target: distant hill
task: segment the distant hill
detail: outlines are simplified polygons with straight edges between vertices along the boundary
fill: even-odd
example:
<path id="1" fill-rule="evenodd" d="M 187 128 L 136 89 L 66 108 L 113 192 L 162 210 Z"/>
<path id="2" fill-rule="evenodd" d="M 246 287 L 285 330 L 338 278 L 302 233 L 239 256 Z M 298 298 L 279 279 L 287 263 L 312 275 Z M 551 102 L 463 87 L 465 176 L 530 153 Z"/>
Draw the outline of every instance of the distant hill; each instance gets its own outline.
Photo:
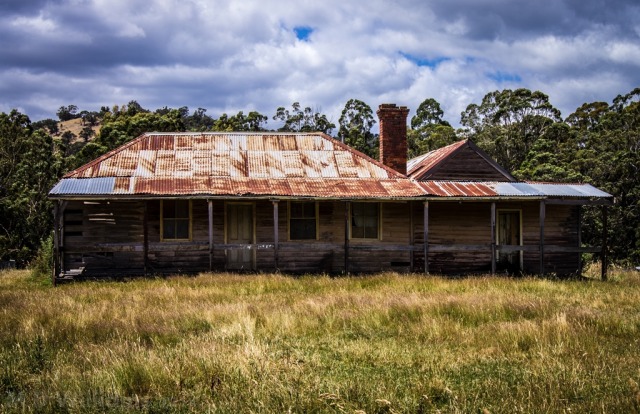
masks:
<path id="1" fill-rule="evenodd" d="M 59 132 L 53 136 L 59 138 L 67 131 L 73 133 L 75 137 L 71 142 L 73 143 L 77 142 L 82 141 L 81 134 L 82 130 L 89 124 L 83 124 L 82 118 L 77 118 L 69 120 L 59 122 L 58 125 Z M 89 138 L 89 141 L 93 140 L 99 133 L 101 128 L 101 122 L 96 123 L 98 124 L 91 128 L 94 132 L 93 136 Z"/>

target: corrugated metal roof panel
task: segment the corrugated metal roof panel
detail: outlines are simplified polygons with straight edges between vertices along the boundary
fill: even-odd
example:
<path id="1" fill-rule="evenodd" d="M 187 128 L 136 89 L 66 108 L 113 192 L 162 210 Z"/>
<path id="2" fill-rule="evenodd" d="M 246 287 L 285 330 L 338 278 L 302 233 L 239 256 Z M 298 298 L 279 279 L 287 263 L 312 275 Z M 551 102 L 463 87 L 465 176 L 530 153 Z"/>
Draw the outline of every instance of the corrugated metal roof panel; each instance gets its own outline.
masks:
<path id="1" fill-rule="evenodd" d="M 490 183 L 498 195 L 503 196 L 543 196 L 543 194 L 530 186 L 526 183 L 518 182 L 520 183 L 501 182 L 497 183 Z"/>
<path id="2" fill-rule="evenodd" d="M 488 197 L 497 196 L 497 192 L 485 183 L 477 182 L 465 182 L 443 181 L 425 181 L 420 183 L 429 195 L 432 195 L 444 197 Z"/>
<path id="3" fill-rule="evenodd" d="M 529 185 L 536 190 L 547 196 L 581 197 L 594 197 L 599 198 L 603 197 L 605 198 L 613 196 L 588 184 L 568 184 L 546 183 L 540 183 L 530 182 Z"/>
<path id="4" fill-rule="evenodd" d="M 52 195 L 88 195 L 111 194 L 113 193 L 116 177 L 107 177 L 105 178 L 87 178 L 89 179 L 64 178 L 54 186 L 50 193 Z"/>
<path id="5" fill-rule="evenodd" d="M 505 182 L 468 182 L 446 181 L 422 181 L 421 185 L 429 195 L 445 197 L 514 197 L 561 198 L 565 197 L 584 198 L 611 198 L 611 195 L 596 188 L 588 184 L 559 184 L 553 183 Z"/>
<path id="6" fill-rule="evenodd" d="M 284 153 L 282 160 L 285 176 L 290 177 L 303 177 L 304 173 L 302 159 L 302 153 L 295 151 L 288 151 Z"/>
<path id="7" fill-rule="evenodd" d="M 329 177 L 333 178 L 368 177 L 387 178 L 396 175 L 385 166 L 322 134 L 255 134 L 249 135 L 233 133 L 182 133 L 178 134 L 146 134 L 131 142 L 70 173 L 66 177 L 99 177 L 117 176 L 146 177 L 155 176 L 159 177 L 212 176 L 278 177 L 285 176 Z M 212 158 L 209 163 L 203 153 Z M 297 167 L 291 164 L 298 161 Z"/>
<path id="8" fill-rule="evenodd" d="M 183 195 L 240 196 L 244 195 L 349 198 L 359 199 L 420 197 L 424 196 L 478 198 L 505 197 L 546 198 L 550 197 L 607 198 L 612 196 L 587 184 L 509 183 L 450 182 L 442 181 L 417 182 L 405 179 L 386 179 L 364 178 L 347 179 L 337 178 L 287 178 L 203 177 L 157 177 L 153 178 L 139 177 L 116 177 L 82 179 L 68 178 L 61 180 L 49 194 L 54 195 L 155 195 L 160 196 Z"/>
<path id="9" fill-rule="evenodd" d="M 430 181 L 419 182 L 413 181 L 335 140 L 323 134 L 295 134 L 191 133 L 165 134 L 147 134 L 69 173 L 49 193 L 54 196 L 71 195 L 201 195 L 224 196 L 246 195 L 357 198 L 401 198 L 426 196 L 447 197 L 490 197 L 501 196 L 534 197 L 570 197 L 593 198 L 611 196 L 591 186 L 578 184 Z M 463 142 L 438 150 L 438 157 L 451 153 Z M 424 167 L 425 157 L 419 159 Z"/>

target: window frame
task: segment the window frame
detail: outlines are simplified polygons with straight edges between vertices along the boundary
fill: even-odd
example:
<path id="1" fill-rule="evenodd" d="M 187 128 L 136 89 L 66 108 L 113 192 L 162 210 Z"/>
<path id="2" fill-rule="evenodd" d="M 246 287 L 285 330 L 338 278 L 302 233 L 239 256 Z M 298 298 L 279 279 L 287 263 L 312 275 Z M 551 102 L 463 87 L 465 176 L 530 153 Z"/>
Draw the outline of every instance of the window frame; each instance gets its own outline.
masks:
<path id="1" fill-rule="evenodd" d="M 319 202 L 312 200 L 291 200 L 287 202 L 287 240 L 296 242 L 299 241 L 308 241 L 319 240 Z M 297 239 L 291 239 L 291 218 L 291 205 L 296 203 L 308 203 L 306 204 L 314 203 L 315 234 L 315 238 Z"/>
<path id="2" fill-rule="evenodd" d="M 193 237 L 192 229 L 193 221 L 193 205 L 192 200 L 176 199 L 169 199 L 165 200 L 161 200 L 160 211 L 160 242 L 173 242 L 188 241 L 192 241 Z M 181 201 L 188 201 L 188 238 L 168 238 L 164 237 L 165 220 L 164 213 L 165 206 L 165 202 L 178 202 Z M 182 218 L 177 218 L 167 218 L 173 220 L 178 220 L 180 219 L 185 220 Z"/>
<path id="3" fill-rule="evenodd" d="M 382 220 L 383 203 L 376 201 L 360 201 L 356 202 L 349 202 L 349 240 L 381 240 L 383 239 L 382 235 L 383 231 Z M 373 204 L 377 204 L 378 208 L 377 217 L 377 237 L 357 237 L 353 236 L 352 232 L 353 228 L 353 208 L 354 204 Z"/>

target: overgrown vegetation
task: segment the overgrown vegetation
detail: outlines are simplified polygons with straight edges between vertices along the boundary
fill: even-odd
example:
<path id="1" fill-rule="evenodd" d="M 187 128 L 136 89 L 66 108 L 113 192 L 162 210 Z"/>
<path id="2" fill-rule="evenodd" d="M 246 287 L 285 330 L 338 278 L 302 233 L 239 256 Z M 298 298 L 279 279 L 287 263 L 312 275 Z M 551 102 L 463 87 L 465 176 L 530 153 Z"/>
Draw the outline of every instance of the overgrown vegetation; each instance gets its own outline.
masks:
<path id="1" fill-rule="evenodd" d="M 206 275 L 125 282 L 84 282 L 51 289 L 42 286 L 25 271 L 0 272 L 0 412 L 352 412 L 434 412 L 549 413 L 580 412 L 627 413 L 640 412 L 640 275 L 636 272 L 614 271 L 609 282 L 479 277 L 456 279 L 391 274 L 333 279 L 321 276 L 292 278 L 275 275 Z"/>
<path id="2" fill-rule="evenodd" d="M 610 210 L 610 257 L 618 263 L 631 264 L 640 261 L 640 87 L 613 99 L 612 103 L 601 102 L 585 103 L 564 119 L 543 92 L 524 89 L 495 91 L 487 94 L 479 104 L 471 103 L 461 115 L 461 128 L 456 131 L 446 119 L 439 103 L 431 98 L 425 99 L 415 110 L 408 133 L 409 156 L 413 157 L 464 138 L 470 138 L 518 178 L 524 180 L 590 183 L 614 195 L 618 203 Z M 279 106 L 271 118 L 256 111 L 240 112 L 234 115 L 222 114 L 216 119 L 208 115 L 203 107 L 191 112 L 188 107 L 147 110 L 134 100 L 125 105 L 100 108 L 99 112 L 79 111 L 75 105 L 61 106 L 57 113 L 60 120 L 80 122 L 79 138 L 69 130 L 63 131 L 53 118 L 32 123 L 27 116 L 14 110 L 9 114 L 0 113 L 0 260 L 15 259 L 20 267 L 28 264 L 36 254 L 42 240 L 49 236 L 52 226 L 51 204 L 46 198 L 47 193 L 64 172 L 83 164 L 148 131 L 265 131 L 269 119 L 275 120 L 278 131 L 321 131 L 331 135 L 336 127 L 323 113 L 294 101 L 290 110 Z M 377 157 L 378 136 L 370 132 L 375 123 L 371 107 L 363 101 L 351 98 L 346 104 L 338 123 L 337 138 L 370 156 Z M 602 225 L 599 212 L 585 208 L 583 232 L 583 240 L 586 245 L 599 245 Z"/>

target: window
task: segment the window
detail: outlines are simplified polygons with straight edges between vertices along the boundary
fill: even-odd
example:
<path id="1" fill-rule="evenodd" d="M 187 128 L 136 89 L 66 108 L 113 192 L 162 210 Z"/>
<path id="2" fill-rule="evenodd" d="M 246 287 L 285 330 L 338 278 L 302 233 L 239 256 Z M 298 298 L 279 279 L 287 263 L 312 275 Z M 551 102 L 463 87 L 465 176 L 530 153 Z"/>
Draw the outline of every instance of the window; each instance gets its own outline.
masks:
<path id="1" fill-rule="evenodd" d="M 351 238 L 371 239 L 375 239 L 379 238 L 379 217 L 380 207 L 379 203 L 361 203 L 355 202 L 351 204 Z"/>
<path id="2" fill-rule="evenodd" d="M 162 227 L 161 231 L 162 235 L 162 240 L 191 240 L 191 204 L 189 200 L 163 200 L 161 209 L 162 219 Z"/>
<path id="3" fill-rule="evenodd" d="M 315 240 L 317 237 L 317 210 L 315 202 L 289 202 L 289 240 Z"/>

